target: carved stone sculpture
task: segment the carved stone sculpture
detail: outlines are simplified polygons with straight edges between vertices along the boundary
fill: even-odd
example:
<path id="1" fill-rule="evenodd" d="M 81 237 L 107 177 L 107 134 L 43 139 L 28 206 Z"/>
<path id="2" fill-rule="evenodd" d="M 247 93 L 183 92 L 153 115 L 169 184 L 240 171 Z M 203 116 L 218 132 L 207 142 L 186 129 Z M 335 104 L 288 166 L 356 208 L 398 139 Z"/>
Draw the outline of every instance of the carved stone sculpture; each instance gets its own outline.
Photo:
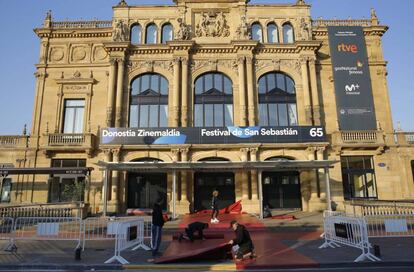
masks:
<path id="1" fill-rule="evenodd" d="M 243 15 L 241 18 L 241 23 L 239 27 L 238 27 L 236 31 L 237 39 L 243 40 L 244 39 L 250 39 L 251 35 L 250 36 L 249 26 L 247 22 L 246 17 Z"/>
<path id="2" fill-rule="evenodd" d="M 190 29 L 188 25 L 183 22 L 185 21 L 181 18 L 178 18 L 177 20 L 179 24 L 179 28 L 176 37 L 177 40 L 189 40 L 190 38 Z"/>
<path id="3" fill-rule="evenodd" d="M 116 24 L 114 29 L 113 30 L 113 41 L 121 42 L 129 40 L 128 39 L 128 32 L 127 27 L 122 20 L 119 20 Z"/>
<path id="4" fill-rule="evenodd" d="M 230 33 L 226 18 L 223 12 L 213 13 L 208 13 L 208 14 L 203 12 L 199 21 L 197 25 L 196 24 L 196 29 L 195 33 L 197 37 L 229 37 Z"/>
<path id="5" fill-rule="evenodd" d="M 300 28 L 299 35 L 300 40 L 308 40 L 310 35 L 309 36 L 310 28 L 308 24 L 305 19 L 306 18 L 301 18 L 300 21 Z"/>

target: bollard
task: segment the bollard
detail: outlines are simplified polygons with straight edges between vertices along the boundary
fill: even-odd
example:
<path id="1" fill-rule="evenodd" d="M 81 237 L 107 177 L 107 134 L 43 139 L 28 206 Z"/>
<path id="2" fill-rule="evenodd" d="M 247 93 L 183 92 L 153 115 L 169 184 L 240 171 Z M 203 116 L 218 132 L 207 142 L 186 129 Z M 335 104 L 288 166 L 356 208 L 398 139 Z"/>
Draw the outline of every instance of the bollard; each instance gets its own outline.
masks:
<path id="1" fill-rule="evenodd" d="M 81 253 L 82 249 L 79 245 L 75 250 L 75 260 L 81 260 Z"/>
<path id="2" fill-rule="evenodd" d="M 380 249 L 379 245 L 373 245 L 374 253 L 375 256 L 379 258 L 381 257 Z"/>

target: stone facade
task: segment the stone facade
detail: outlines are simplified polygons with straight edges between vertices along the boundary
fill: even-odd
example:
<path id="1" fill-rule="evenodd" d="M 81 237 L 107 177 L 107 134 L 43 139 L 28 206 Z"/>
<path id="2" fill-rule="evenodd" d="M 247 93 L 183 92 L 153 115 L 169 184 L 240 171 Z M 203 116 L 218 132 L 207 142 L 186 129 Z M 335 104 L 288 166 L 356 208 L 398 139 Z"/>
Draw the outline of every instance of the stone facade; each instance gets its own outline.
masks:
<path id="1" fill-rule="evenodd" d="M 409 199 L 414 197 L 414 186 L 411 162 L 414 158 L 414 143 L 412 133 L 394 133 L 387 84 L 387 70 L 381 47 L 381 38 L 387 30 L 386 26 L 380 25 L 374 12 L 369 20 L 311 20 L 309 5 L 300 0 L 295 4 L 249 5 L 246 0 L 175 0 L 172 6 L 130 6 L 122 0 L 113 10 L 112 21 L 54 22 L 49 12 L 42 27 L 35 29 L 41 44 L 39 61 L 37 65 L 34 108 L 30 136 L 0 136 L 0 163 L 13 163 L 17 167 L 51 167 L 51 159 L 86 159 L 87 166 L 94 167 L 85 199 L 90 202 L 92 212 L 100 212 L 103 174 L 95 164 L 99 161 L 125 162 L 143 158 L 155 158 L 165 161 L 198 161 L 206 158 L 219 157 L 233 161 L 264 160 L 274 157 L 284 157 L 299 160 L 341 160 L 341 156 L 373 156 L 378 199 Z M 168 80 L 168 123 L 169 127 L 194 126 L 194 83 L 197 77 L 208 72 L 221 72 L 230 78 L 233 84 L 234 124 L 238 126 L 254 126 L 258 124 L 258 81 L 261 76 L 273 71 L 284 72 L 295 81 L 298 125 L 323 125 L 328 135 L 328 142 L 323 143 L 198 145 L 134 146 L 104 146 L 99 144 L 99 129 L 103 127 L 128 127 L 131 80 L 148 72 L 160 74 Z M 364 27 L 378 127 L 378 131 L 339 131 L 327 30 L 328 25 L 356 25 Z M 49 176 L 14 176 L 11 202 L 48 202 Z M 322 179 L 323 172 L 301 171 L 300 176 L 302 210 L 308 211 L 325 209 L 326 201 Z M 257 172 L 235 172 L 235 198 L 243 200 L 244 210 L 258 213 Z M 64 99 L 81 99 L 85 101 L 82 133 L 74 138 L 63 134 Z M 112 178 L 109 207 L 113 211 L 124 212 L 127 207 L 127 174 L 114 172 Z M 178 181 L 178 213 L 188 212 L 189 206 L 194 200 L 194 182 L 192 173 L 182 173 Z M 344 202 L 341 169 L 339 161 L 331 172 L 333 201 L 340 205 Z M 145 44 L 146 28 L 154 23 L 158 30 L 156 44 Z M 172 25 L 175 39 L 162 44 L 161 29 L 166 22 Z M 141 44 L 131 44 L 130 39 L 130 28 L 137 24 L 141 25 Z M 276 23 L 280 43 L 270 43 L 266 26 L 270 23 Z M 282 26 L 287 23 L 293 27 L 294 43 L 284 43 Z M 263 42 L 251 39 L 251 25 L 258 22 L 262 28 Z M 171 200 L 171 175 L 167 177 L 167 198 Z"/>

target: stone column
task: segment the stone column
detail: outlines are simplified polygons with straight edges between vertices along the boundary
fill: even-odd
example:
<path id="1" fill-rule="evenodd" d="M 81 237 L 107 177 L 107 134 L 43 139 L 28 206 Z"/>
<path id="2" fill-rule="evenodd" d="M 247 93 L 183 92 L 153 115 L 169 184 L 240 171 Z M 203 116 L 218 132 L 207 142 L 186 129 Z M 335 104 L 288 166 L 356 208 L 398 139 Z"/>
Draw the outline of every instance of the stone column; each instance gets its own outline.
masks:
<path id="1" fill-rule="evenodd" d="M 255 126 L 255 121 L 256 117 L 255 110 L 255 105 L 254 88 L 255 84 L 254 79 L 254 74 L 253 76 L 254 71 L 253 66 L 253 57 L 247 57 L 246 59 L 247 73 L 247 84 L 248 104 L 248 110 L 249 126 Z"/>
<path id="2" fill-rule="evenodd" d="M 120 176 L 121 176 L 119 171 L 113 171 L 112 173 L 111 188 L 111 194 L 110 201 L 108 207 L 108 211 L 113 213 L 117 213 L 118 211 L 119 203 L 118 198 L 119 200 L 119 192 Z M 118 149 L 112 149 L 113 162 L 119 162 L 120 160 L 120 149 L 116 148 Z"/>
<path id="3" fill-rule="evenodd" d="M 180 118 L 179 120 L 180 100 L 180 93 L 179 95 L 180 89 L 180 58 L 175 58 L 173 62 L 173 107 L 172 126 L 174 127 L 178 127 Z"/>
<path id="4" fill-rule="evenodd" d="M 188 202 L 187 193 L 187 171 L 184 171 L 180 174 L 182 175 L 181 182 L 181 201 Z M 182 148 L 181 150 L 180 148 L 181 156 L 181 161 L 186 162 L 188 161 L 188 156 L 189 148 Z"/>
<path id="5" fill-rule="evenodd" d="M 317 80 L 316 69 L 315 58 L 310 58 L 309 61 L 309 68 L 311 87 L 312 98 L 313 112 L 313 118 L 314 125 L 319 125 L 321 124 L 321 120 L 320 107 L 318 91 Z"/>
<path id="6" fill-rule="evenodd" d="M 118 66 L 117 85 L 116 104 L 116 116 L 115 127 L 121 127 L 122 117 L 123 94 L 124 72 L 124 60 L 119 58 L 118 62 Z"/>
<path id="7" fill-rule="evenodd" d="M 247 171 L 245 170 L 240 170 L 242 171 L 241 175 L 242 179 L 241 181 L 242 189 L 242 197 L 243 201 L 245 201 L 249 199 L 249 195 L 248 180 Z M 240 151 L 241 155 L 241 159 L 243 162 L 247 162 L 248 160 L 248 155 L 249 149 L 247 148 L 241 148 Z"/>
<path id="8" fill-rule="evenodd" d="M 310 125 L 312 124 L 311 105 L 309 89 L 309 80 L 307 62 L 307 58 L 303 57 L 300 60 L 301 65 L 302 77 L 303 93 L 305 110 L 306 120 L 306 125 Z"/>
<path id="9" fill-rule="evenodd" d="M 319 182 L 319 186 L 320 198 L 323 203 L 326 203 L 326 192 L 324 175 L 324 169 L 318 169 Z M 324 160 L 324 155 L 325 147 L 317 147 L 316 152 L 317 150 L 317 160 Z"/>
<path id="10" fill-rule="evenodd" d="M 239 125 L 242 126 L 246 126 L 247 124 L 246 111 L 246 107 L 245 86 L 245 76 L 244 67 L 245 57 L 239 57 L 237 61 L 238 61 L 238 65 L 239 85 L 239 118 L 240 122 Z"/>
<path id="11" fill-rule="evenodd" d="M 173 173 L 171 173 L 172 178 L 173 182 L 171 183 L 171 187 L 169 188 L 171 192 L 171 196 L 169 206 L 169 211 L 171 212 L 175 210 L 176 212 L 177 210 L 177 206 L 179 206 L 178 197 L 179 186 L 177 186 L 178 177 L 178 173 L 180 172 L 175 172 L 176 178 L 176 184 L 175 188 L 176 190 L 174 193 L 174 188 L 173 184 L 174 180 Z M 172 162 L 178 162 L 179 160 L 180 149 L 171 149 L 171 152 Z M 175 202 L 176 206 L 174 208 L 174 197 L 176 201 Z"/>
<path id="12" fill-rule="evenodd" d="M 112 153 L 111 149 L 104 149 L 103 151 L 105 155 L 105 161 L 107 162 L 111 162 L 112 160 Z M 104 199 L 103 199 L 105 194 L 105 190 L 108 190 L 109 192 L 109 188 L 107 188 L 104 187 L 105 183 L 103 179 L 102 188 L 102 195 L 101 193 L 102 202 L 103 204 Z M 108 171 L 109 179 L 108 177 L 109 182 L 108 183 L 108 187 L 111 183 L 111 171 Z M 109 195 L 108 193 L 108 197 L 109 199 Z"/>
<path id="13" fill-rule="evenodd" d="M 185 57 L 181 59 L 182 61 L 182 86 L 182 99 L 181 120 L 181 124 L 184 128 L 188 126 L 188 71 L 188 58 Z"/>
<path id="14" fill-rule="evenodd" d="M 252 170 L 251 173 L 251 184 L 252 196 L 252 200 L 257 201 L 258 199 L 258 194 L 257 181 L 258 183 L 257 176 L 257 172 L 256 170 Z M 257 161 L 257 156 L 258 148 L 250 148 L 250 160 L 254 162 L 255 161 Z"/>
<path id="15" fill-rule="evenodd" d="M 108 83 L 108 88 L 107 105 L 107 109 L 106 126 L 108 127 L 112 127 L 113 125 L 113 110 L 115 97 L 115 87 L 116 67 L 117 63 L 115 59 L 110 59 L 110 69 Z"/>

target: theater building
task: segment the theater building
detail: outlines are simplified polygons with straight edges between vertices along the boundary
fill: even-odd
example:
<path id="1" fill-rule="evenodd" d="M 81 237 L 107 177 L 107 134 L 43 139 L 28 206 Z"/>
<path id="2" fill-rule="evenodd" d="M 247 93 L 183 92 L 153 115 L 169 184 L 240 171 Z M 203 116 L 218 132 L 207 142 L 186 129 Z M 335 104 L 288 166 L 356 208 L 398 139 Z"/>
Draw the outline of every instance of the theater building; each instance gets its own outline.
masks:
<path id="1" fill-rule="evenodd" d="M 212 190 L 219 189 L 222 206 L 241 200 L 244 211 L 258 213 L 262 204 L 274 209 L 323 210 L 327 204 L 325 167 L 330 167 L 330 191 L 333 204 L 339 208 L 349 199 L 414 199 L 413 167 L 414 155 L 414 133 L 394 132 L 387 83 L 387 64 L 383 56 L 381 39 L 389 27 L 381 25 L 373 9 L 370 19 L 327 20 L 311 18 L 309 5 L 300 0 L 287 4 L 250 4 L 248 0 L 174 0 L 171 5 L 130 6 L 123 0 L 113 8 L 113 19 L 108 21 L 55 21 L 49 11 L 41 27 L 34 29 L 40 41 L 39 60 L 37 64 L 34 107 L 30 135 L 0 136 L 0 162 L 4 168 L 29 168 L 92 167 L 90 175 L 78 172 L 7 175 L 2 182 L 2 202 L 20 203 L 31 202 L 61 202 L 73 200 L 73 191 L 81 190 L 81 200 L 89 203 L 91 213 L 101 212 L 106 198 L 108 211 L 123 214 L 129 208 L 150 208 L 155 198 L 163 197 L 165 209 L 179 213 L 208 208 Z M 272 168 L 261 168 L 265 162 L 275 162 Z"/>

